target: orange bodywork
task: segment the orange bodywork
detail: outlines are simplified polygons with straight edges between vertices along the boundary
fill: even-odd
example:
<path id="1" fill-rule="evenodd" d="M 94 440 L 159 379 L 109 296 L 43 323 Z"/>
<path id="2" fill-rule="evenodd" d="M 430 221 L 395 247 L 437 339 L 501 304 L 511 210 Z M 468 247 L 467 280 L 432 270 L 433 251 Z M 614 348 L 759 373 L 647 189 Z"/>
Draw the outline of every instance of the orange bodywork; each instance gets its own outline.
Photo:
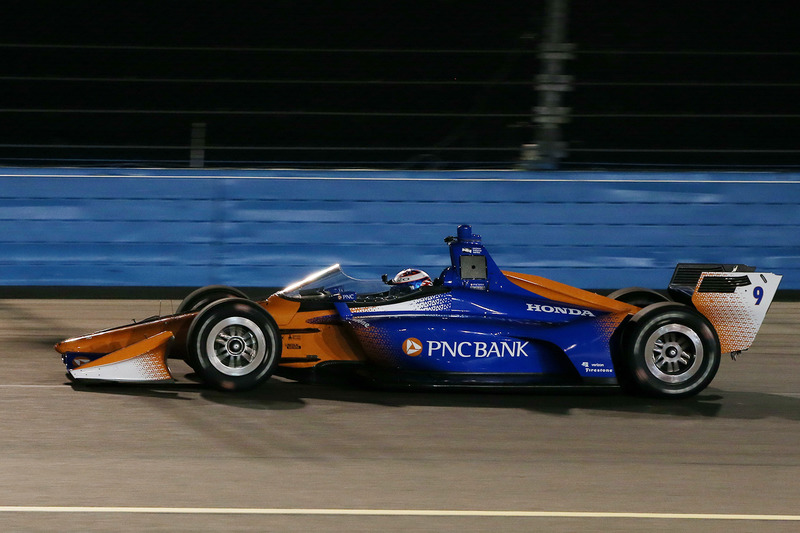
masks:
<path id="1" fill-rule="evenodd" d="M 298 368 L 309 367 L 324 361 L 360 361 L 366 358 L 360 346 L 350 337 L 342 326 L 336 323 L 315 323 L 314 319 L 319 319 L 335 314 L 334 310 L 310 311 L 299 312 L 300 302 L 289 300 L 273 294 L 268 300 L 257 303 L 268 311 L 278 326 L 282 341 L 282 365 Z M 175 339 L 169 353 L 170 358 L 186 358 L 186 340 L 190 326 L 198 313 L 194 312 L 178 315 L 173 315 L 98 332 L 69 339 L 54 345 L 59 353 L 73 352 L 94 353 L 112 353 L 164 332 L 171 332 Z"/>
<path id="2" fill-rule="evenodd" d="M 176 340 L 169 356 L 174 357 L 182 357 L 185 353 L 185 339 L 190 325 L 196 313 L 189 313 L 160 318 L 155 320 L 120 327 L 72 338 L 61 342 L 55 345 L 55 349 L 60 353 L 73 352 L 96 353 L 111 353 L 166 331 L 170 331 Z"/>
<path id="3" fill-rule="evenodd" d="M 336 314 L 333 310 L 310 311 L 299 312 L 300 302 L 288 300 L 278 295 L 274 295 L 262 304 L 277 323 L 282 337 L 282 359 L 286 360 L 282 365 L 301 368 L 311 366 L 323 361 L 364 361 L 366 357 L 360 345 L 355 342 L 341 325 L 334 323 L 319 323 L 315 320 Z M 308 358 L 308 361 L 298 361 L 297 358 Z"/>
<path id="4" fill-rule="evenodd" d="M 562 303 L 591 308 L 608 313 L 597 320 L 597 325 L 604 338 L 608 341 L 620 325 L 628 316 L 636 314 L 640 309 L 639 307 L 561 283 L 537 276 L 504 271 L 504 275 L 514 284 L 528 291 L 543 297 Z"/>
<path id="5" fill-rule="evenodd" d="M 587 307 L 606 312 L 616 313 L 635 314 L 640 308 L 623 302 L 611 299 L 601 295 L 580 289 L 561 283 L 537 276 L 517 273 L 503 270 L 504 275 L 514 284 L 528 291 L 543 297 L 563 303 Z"/>

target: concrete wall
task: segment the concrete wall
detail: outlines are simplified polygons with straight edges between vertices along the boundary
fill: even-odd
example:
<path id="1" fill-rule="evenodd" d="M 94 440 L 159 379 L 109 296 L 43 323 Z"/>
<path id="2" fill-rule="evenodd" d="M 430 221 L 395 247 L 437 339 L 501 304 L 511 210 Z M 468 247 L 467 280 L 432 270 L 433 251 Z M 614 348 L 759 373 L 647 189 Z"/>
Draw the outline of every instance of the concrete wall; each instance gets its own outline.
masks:
<path id="1" fill-rule="evenodd" d="M 0 286 L 198 286 L 215 282 L 240 286 L 281 286 L 337 261 L 354 277 L 372 277 L 416 265 L 436 276 L 449 262 L 443 238 L 454 233 L 458 224 L 469 223 L 482 237 L 501 268 L 536 274 L 586 288 L 603 289 L 634 285 L 665 289 L 676 262 L 740 262 L 785 275 L 782 289 L 800 289 L 800 174 L 740 173 L 544 172 L 485 171 L 463 172 L 170 170 L 116 169 L 0 169 Z"/>

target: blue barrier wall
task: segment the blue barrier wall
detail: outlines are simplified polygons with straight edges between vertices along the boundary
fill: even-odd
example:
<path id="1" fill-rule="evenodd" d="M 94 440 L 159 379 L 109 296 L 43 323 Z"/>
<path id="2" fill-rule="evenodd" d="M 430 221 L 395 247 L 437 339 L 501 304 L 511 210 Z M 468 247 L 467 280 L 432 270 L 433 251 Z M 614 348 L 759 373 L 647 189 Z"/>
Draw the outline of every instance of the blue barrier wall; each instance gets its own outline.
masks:
<path id="1" fill-rule="evenodd" d="M 740 262 L 785 275 L 782 289 L 800 289 L 800 174 L 736 173 L 493 172 L 277 171 L 0 168 L 0 285 L 129 286 L 195 286 L 220 283 L 241 286 L 281 286 L 337 261 L 354 277 L 374 277 L 410 266 L 421 267 L 436 275 L 449 263 L 443 238 L 454 233 L 458 224 L 471 223 L 502 268 L 536 274 L 586 288 L 603 289 L 634 285 L 665 289 L 676 262 Z"/>

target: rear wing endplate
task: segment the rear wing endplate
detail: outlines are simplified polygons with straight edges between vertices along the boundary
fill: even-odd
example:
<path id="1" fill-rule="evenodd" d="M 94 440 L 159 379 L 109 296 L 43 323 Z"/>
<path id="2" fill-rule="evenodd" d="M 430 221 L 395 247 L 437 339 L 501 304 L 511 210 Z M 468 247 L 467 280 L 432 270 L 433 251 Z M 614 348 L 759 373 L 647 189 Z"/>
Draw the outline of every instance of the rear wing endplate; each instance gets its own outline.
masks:
<path id="1" fill-rule="evenodd" d="M 745 265 L 691 264 L 684 263 L 677 266 L 668 290 L 674 300 L 691 304 L 713 324 L 719 337 L 722 353 L 733 353 L 746 350 L 751 346 L 759 330 L 783 276 L 777 274 L 755 272 L 756 268 Z"/>

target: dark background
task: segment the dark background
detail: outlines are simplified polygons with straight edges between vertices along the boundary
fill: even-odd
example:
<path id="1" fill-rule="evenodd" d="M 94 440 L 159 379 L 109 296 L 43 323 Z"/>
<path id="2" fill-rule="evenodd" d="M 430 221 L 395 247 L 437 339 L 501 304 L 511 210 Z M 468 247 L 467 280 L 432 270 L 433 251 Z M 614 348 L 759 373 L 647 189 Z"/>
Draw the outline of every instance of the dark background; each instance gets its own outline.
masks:
<path id="1" fill-rule="evenodd" d="M 535 79 L 543 67 L 539 55 L 547 5 L 546 1 L 470 2 L 431 0 L 426 2 L 302 1 L 139 1 L 117 2 L 5 1 L 0 10 L 5 25 L 0 38 L 0 165 L 190 165 L 193 133 L 204 150 L 194 165 L 272 167 L 471 168 L 520 168 L 521 146 L 536 141 L 533 110 L 538 101 Z M 571 109 L 561 134 L 568 148 L 559 168 L 734 168 L 795 169 L 800 155 L 800 38 L 797 30 L 800 8 L 789 2 L 721 1 L 569 0 L 566 39 L 577 47 L 563 68 L 574 80 L 562 103 Z"/>

